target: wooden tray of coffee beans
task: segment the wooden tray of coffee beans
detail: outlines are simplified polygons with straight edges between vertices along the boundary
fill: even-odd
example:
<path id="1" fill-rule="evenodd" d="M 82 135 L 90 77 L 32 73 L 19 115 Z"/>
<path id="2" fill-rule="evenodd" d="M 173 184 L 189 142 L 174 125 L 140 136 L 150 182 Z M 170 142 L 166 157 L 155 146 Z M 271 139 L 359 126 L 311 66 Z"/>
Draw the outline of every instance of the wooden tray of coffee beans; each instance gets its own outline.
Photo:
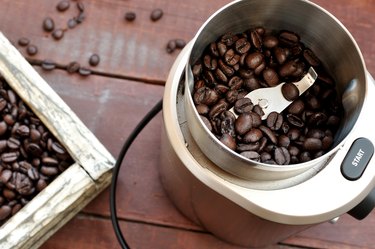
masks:
<path id="1" fill-rule="evenodd" d="M 0 33 L 0 204 L 0 248 L 36 248 L 69 220 L 110 183 L 111 173 L 115 160 L 105 148 L 65 103 L 11 44 L 4 35 Z"/>

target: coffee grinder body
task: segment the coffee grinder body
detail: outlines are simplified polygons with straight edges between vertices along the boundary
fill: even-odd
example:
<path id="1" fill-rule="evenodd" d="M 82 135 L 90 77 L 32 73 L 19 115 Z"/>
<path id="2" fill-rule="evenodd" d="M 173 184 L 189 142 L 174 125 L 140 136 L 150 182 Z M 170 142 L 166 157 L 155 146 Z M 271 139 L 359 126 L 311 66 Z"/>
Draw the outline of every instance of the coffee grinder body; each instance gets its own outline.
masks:
<path id="1" fill-rule="evenodd" d="M 332 220 L 347 212 L 359 219 L 364 218 L 373 208 L 375 196 L 375 168 L 372 157 L 374 150 L 375 133 L 368 118 L 371 114 L 371 109 L 375 104 L 375 85 L 374 80 L 364 67 L 349 69 L 347 65 L 335 68 L 331 67 L 339 78 L 346 80 L 342 87 L 344 105 L 348 111 L 344 127 L 340 132 L 339 140 L 332 152 L 317 164 L 313 164 L 282 179 L 268 179 L 262 178 L 246 179 L 228 172 L 213 161 L 213 155 L 206 155 L 211 148 L 202 147 L 192 133 L 193 126 L 189 120 L 191 114 L 186 102 L 187 87 L 185 71 L 198 38 L 222 13 L 225 18 L 227 12 L 237 11 L 241 13 L 247 8 L 264 9 L 265 3 L 275 9 L 280 8 L 285 10 L 285 6 L 299 8 L 307 8 L 312 16 L 323 13 L 330 21 L 338 22 L 334 17 L 318 6 L 307 1 L 299 0 L 288 0 L 288 4 L 284 1 L 272 0 L 263 1 L 243 0 L 234 2 L 222 8 L 205 23 L 195 39 L 187 45 L 176 60 L 170 72 L 165 89 L 163 101 L 163 115 L 164 125 L 162 131 L 160 173 L 162 183 L 168 195 L 174 204 L 185 216 L 227 242 L 248 247 L 259 247 L 276 243 L 311 226 Z M 350 42 L 354 42 L 353 51 L 348 56 L 349 60 L 353 59 L 363 63 L 363 57 L 356 55 L 358 48 L 349 34 Z M 363 70 L 363 74 L 357 77 L 350 77 L 349 73 Z M 340 24 L 338 28 L 346 34 L 347 32 Z M 328 61 L 335 57 L 325 55 Z M 294 22 L 296 17 L 292 15 L 290 21 Z M 306 24 L 297 24 L 300 29 Z M 318 35 L 311 40 L 322 38 Z M 226 153 L 224 148 L 219 154 Z M 297 13 L 306 13 L 305 9 Z M 285 175 L 281 168 L 280 175 Z M 358 160 L 360 165 L 355 165 Z"/>

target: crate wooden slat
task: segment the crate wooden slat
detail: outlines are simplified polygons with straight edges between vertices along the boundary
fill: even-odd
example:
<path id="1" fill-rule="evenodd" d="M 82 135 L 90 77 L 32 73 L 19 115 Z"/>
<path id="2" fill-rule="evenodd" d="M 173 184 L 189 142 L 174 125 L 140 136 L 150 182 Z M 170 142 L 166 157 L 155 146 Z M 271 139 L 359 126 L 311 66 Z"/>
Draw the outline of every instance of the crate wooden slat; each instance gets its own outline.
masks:
<path id="1" fill-rule="evenodd" d="M 69 152 L 75 162 L 29 203 L 0 228 L 0 248 L 36 248 L 70 219 L 110 183 L 111 175 L 111 170 L 114 164 L 114 159 L 106 149 L 65 103 L 11 44 L 4 35 L 0 32 L 0 72 L 12 88 L 41 120 L 49 130 Z"/>

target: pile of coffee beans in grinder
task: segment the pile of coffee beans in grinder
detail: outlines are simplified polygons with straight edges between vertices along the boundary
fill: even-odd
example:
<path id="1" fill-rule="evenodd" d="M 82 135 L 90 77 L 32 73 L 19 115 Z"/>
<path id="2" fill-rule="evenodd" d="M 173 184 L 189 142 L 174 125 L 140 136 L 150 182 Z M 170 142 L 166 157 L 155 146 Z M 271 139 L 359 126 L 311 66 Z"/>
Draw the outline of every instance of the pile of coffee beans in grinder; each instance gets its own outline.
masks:
<path id="1" fill-rule="evenodd" d="M 286 165 L 306 162 L 325 154 L 333 145 L 334 137 L 343 114 L 341 99 L 336 90 L 336 84 L 312 50 L 305 46 L 298 34 L 288 30 L 276 31 L 259 27 L 251 29 L 239 34 L 227 33 L 208 45 L 199 59 L 192 67 L 194 78 L 193 100 L 200 117 L 211 132 L 226 146 L 251 160 L 268 164 Z M 307 72 L 309 67 L 313 67 L 319 76 L 314 84 L 300 96 L 292 84 L 286 84 L 287 88 L 283 90 L 284 97 L 293 101 L 282 113 L 271 112 L 265 120 L 260 119 L 264 112 L 260 106 L 251 102 L 245 95 L 258 88 L 273 87 L 283 82 L 291 83 L 299 81 Z M 236 115 L 229 111 L 233 107 Z"/>

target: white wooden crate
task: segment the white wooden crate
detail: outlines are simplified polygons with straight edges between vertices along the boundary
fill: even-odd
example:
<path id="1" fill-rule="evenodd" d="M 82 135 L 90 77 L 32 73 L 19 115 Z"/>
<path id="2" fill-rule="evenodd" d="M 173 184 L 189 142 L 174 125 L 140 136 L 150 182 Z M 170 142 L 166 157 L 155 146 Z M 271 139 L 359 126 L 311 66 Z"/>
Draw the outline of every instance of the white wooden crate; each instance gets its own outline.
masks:
<path id="1" fill-rule="evenodd" d="M 75 163 L 61 174 L 31 201 L 0 227 L 0 248 L 22 248 L 26 249 L 38 247 L 77 213 L 100 192 L 109 185 L 115 160 L 111 155 L 92 133 L 24 58 L 15 47 L 11 45 L 4 35 L 0 32 L 0 71 L 10 86 L 32 110 L 50 131 L 68 151 Z"/>

